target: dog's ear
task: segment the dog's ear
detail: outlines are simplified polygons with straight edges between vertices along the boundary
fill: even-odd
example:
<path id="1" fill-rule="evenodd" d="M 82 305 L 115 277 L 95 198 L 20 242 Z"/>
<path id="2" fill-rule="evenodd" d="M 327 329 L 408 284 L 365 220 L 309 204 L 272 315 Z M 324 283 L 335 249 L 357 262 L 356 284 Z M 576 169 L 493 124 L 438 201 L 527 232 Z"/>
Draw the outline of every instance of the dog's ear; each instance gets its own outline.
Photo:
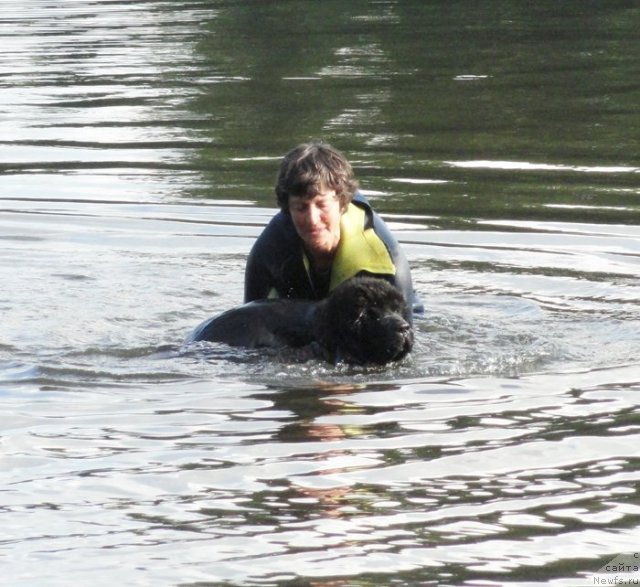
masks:
<path id="1" fill-rule="evenodd" d="M 314 310 L 311 322 L 313 333 L 313 337 L 317 342 L 320 352 L 324 359 L 330 362 L 335 362 L 335 358 L 337 346 L 338 334 L 336 324 L 335 307 L 329 303 L 331 297 L 319 302 Z"/>

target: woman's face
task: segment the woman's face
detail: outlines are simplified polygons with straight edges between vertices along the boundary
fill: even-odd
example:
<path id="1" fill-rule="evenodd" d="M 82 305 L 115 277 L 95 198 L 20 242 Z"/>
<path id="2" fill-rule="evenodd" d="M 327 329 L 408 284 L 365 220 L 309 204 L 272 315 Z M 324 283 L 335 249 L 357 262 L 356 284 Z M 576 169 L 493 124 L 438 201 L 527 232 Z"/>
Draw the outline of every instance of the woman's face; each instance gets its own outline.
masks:
<path id="1" fill-rule="evenodd" d="M 314 196 L 290 196 L 288 205 L 290 214 L 297 232 L 304 244 L 305 248 L 311 257 L 317 261 L 324 261 L 332 259 L 338 247 L 340 240 L 340 221 L 343 211 L 338 197 L 335 190 L 323 190 Z"/>

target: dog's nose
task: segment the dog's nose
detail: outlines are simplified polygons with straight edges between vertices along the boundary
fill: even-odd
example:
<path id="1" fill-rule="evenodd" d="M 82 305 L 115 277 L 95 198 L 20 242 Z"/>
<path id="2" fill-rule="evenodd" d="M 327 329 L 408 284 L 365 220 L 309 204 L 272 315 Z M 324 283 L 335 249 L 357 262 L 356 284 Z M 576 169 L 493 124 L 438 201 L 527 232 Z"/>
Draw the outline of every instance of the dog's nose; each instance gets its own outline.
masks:
<path id="1" fill-rule="evenodd" d="M 384 327 L 402 334 L 405 334 L 412 330 L 411 325 L 399 314 L 391 314 L 384 317 L 381 322 Z"/>

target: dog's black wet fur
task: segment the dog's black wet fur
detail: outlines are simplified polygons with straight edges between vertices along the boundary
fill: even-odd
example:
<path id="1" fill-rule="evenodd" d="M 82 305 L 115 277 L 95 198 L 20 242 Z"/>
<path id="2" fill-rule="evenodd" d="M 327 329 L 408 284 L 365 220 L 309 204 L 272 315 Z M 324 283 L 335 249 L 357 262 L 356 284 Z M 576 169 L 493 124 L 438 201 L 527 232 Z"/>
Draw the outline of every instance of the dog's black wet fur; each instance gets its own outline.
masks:
<path id="1" fill-rule="evenodd" d="M 400 360 L 412 350 L 414 338 L 413 331 L 409 318 L 410 312 L 402 295 L 396 288 L 383 279 L 363 276 L 353 278 L 341 284 L 325 299 L 317 302 L 311 301 L 277 299 L 253 302 L 234 308 L 204 322 L 196 328 L 186 340 L 186 344 L 198 341 L 222 342 L 232 346 L 251 348 L 311 347 L 316 357 L 333 362 L 344 362 L 354 364 L 382 364 Z"/>

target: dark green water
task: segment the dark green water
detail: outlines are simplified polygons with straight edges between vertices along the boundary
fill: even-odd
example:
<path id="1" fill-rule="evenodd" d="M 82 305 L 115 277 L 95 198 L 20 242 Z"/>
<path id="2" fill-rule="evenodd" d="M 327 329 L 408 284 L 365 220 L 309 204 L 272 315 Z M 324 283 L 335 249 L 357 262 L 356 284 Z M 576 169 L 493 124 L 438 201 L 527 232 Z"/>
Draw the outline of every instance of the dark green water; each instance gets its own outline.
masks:
<path id="1" fill-rule="evenodd" d="M 639 119 L 639 48 L 633 32 L 640 19 L 638 6 L 618 2 L 307 2 L 223 4 L 219 16 L 204 25 L 207 35 L 195 48 L 206 67 L 224 78 L 241 78 L 235 83 L 210 83 L 198 91 L 192 108 L 210 121 L 200 136 L 216 145 L 200 154 L 207 179 L 206 194 L 217 197 L 259 198 L 260 203 L 269 203 L 274 162 L 257 165 L 251 157 L 276 156 L 308 137 L 321 137 L 337 145 L 352 157 L 365 187 L 388 195 L 379 205 L 386 210 L 436 215 L 465 221 L 471 218 L 548 218 L 636 222 Z M 227 169 L 228 160 L 244 154 L 250 162 Z M 219 173 L 233 173 L 232 187 L 215 180 Z"/>

